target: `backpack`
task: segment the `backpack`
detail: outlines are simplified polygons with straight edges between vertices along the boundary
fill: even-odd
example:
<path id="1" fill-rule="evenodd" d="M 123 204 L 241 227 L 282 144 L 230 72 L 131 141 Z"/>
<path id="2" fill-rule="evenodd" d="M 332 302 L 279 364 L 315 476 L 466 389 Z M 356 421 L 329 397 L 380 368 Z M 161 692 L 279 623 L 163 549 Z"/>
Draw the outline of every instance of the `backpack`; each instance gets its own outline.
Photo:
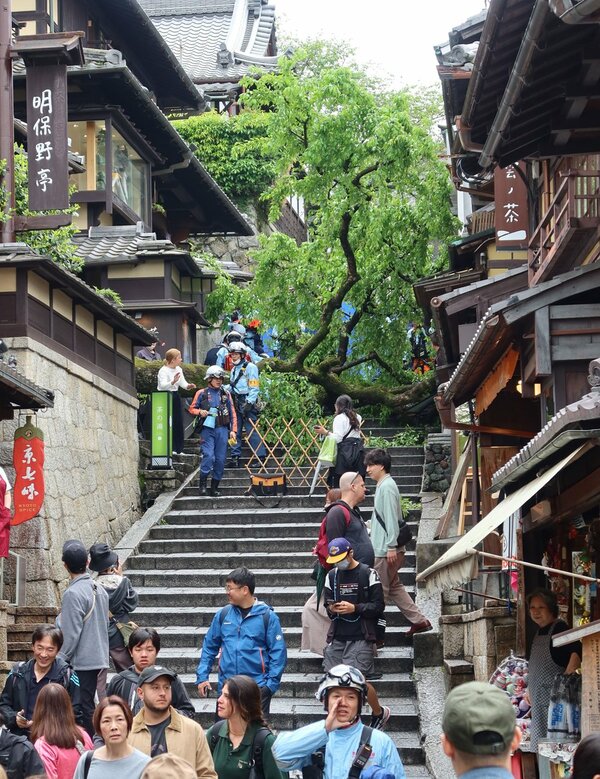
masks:
<path id="1" fill-rule="evenodd" d="M 367 763 L 373 751 L 370 742 L 373 729 L 367 726 L 363 726 L 359 743 L 355 759 L 350 768 L 348 775 L 348 779 L 359 779 L 363 769 Z M 302 775 L 303 779 L 324 779 L 324 768 L 326 745 L 323 749 L 311 755 L 311 763 L 302 769 Z"/>
<path id="2" fill-rule="evenodd" d="M 252 761 L 248 779 L 264 779 L 263 758 L 263 750 L 267 737 L 273 733 L 268 727 L 259 727 L 256 732 L 252 744 Z M 211 726 L 207 732 L 207 738 L 211 753 L 213 753 L 219 738 L 219 729 L 225 720 L 219 720 Z"/>
<path id="3" fill-rule="evenodd" d="M 222 608 L 219 614 L 219 625 L 222 626 L 225 619 L 227 615 L 232 610 L 234 605 L 230 604 Z M 270 609 L 263 613 L 263 622 L 265 634 L 264 644 L 266 645 L 267 634 L 270 617 Z"/>
<path id="4" fill-rule="evenodd" d="M 326 521 L 329 510 L 335 506 L 339 506 L 342 510 L 344 514 L 346 522 L 346 529 L 349 525 L 351 520 L 350 512 L 348 508 L 340 503 L 336 502 L 327 507 L 325 514 L 321 522 L 318 539 L 312 552 L 318 559 L 318 561 L 322 568 L 327 571 L 334 567 L 325 561 L 328 556 L 328 546 L 329 544 L 326 533 Z"/>

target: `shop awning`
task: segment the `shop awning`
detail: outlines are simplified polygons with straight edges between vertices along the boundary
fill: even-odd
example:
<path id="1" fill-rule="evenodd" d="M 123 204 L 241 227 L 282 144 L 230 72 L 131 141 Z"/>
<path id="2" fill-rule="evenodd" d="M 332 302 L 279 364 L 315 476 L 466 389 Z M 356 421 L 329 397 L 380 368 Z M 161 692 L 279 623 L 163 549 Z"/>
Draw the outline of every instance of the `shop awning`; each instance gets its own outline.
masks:
<path id="1" fill-rule="evenodd" d="M 546 472 L 524 485 L 501 502 L 476 525 L 463 536 L 434 563 L 416 577 L 418 582 L 425 582 L 428 590 L 447 589 L 475 579 L 478 574 L 478 557 L 469 551 L 478 546 L 486 537 L 526 503 L 564 468 L 573 462 L 594 444 L 586 442 L 550 468 Z"/>

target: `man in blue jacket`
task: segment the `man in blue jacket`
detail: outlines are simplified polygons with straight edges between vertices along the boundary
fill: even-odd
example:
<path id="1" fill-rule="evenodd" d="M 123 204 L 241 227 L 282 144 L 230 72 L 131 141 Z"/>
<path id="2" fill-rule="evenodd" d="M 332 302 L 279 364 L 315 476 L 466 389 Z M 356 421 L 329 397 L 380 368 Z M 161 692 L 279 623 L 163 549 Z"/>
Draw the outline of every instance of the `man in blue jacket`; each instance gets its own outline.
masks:
<path id="1" fill-rule="evenodd" d="M 230 450 L 231 459 L 229 464 L 233 467 L 238 467 L 242 450 L 242 432 L 246 432 L 253 455 L 262 461 L 265 456 L 266 451 L 263 441 L 254 426 L 258 418 L 259 412 L 257 405 L 259 398 L 259 371 L 255 363 L 245 361 L 246 347 L 240 342 L 232 342 L 229 347 L 232 365 L 230 372 L 230 384 L 224 388 L 231 393 L 237 417 L 237 440 Z"/>
<path id="2" fill-rule="evenodd" d="M 196 682 L 200 696 L 205 698 L 212 687 L 208 679 L 216 655 L 221 650 L 219 665 L 218 690 L 220 695 L 224 682 L 230 677 L 241 673 L 254 679 L 260 688 L 263 713 L 269 714 L 271 697 L 278 690 L 287 659 L 287 651 L 279 619 L 271 607 L 254 597 L 255 575 L 243 566 L 232 571 L 226 579 L 226 588 L 229 604 L 217 612 L 205 637 L 196 674 Z"/>
<path id="3" fill-rule="evenodd" d="M 405 772 L 396 747 L 388 735 L 379 730 L 366 728 L 360 720 L 361 709 L 366 701 L 367 685 L 364 676 L 358 669 L 346 664 L 340 664 L 327 671 L 315 695 L 323 704 L 328 717 L 324 720 L 278 735 L 272 749 L 272 753 L 279 768 L 285 772 L 302 769 L 313 764 L 320 765 L 324 779 L 347 779 L 349 775 L 382 779 L 404 779 Z"/>

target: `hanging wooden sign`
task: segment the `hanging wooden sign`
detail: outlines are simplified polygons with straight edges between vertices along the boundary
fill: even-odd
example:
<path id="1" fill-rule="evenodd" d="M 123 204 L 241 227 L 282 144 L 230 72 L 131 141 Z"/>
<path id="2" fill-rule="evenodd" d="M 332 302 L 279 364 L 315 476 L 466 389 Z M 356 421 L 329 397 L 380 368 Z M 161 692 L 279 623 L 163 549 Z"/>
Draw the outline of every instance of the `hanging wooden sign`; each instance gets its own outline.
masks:
<path id="1" fill-rule="evenodd" d="M 11 523 L 13 527 L 37 516 L 40 512 L 44 501 L 45 489 L 43 469 L 44 463 L 44 440 L 43 431 L 31 424 L 31 417 L 27 416 L 25 425 L 17 429 L 14 434 L 13 465 L 16 472 L 13 494 L 14 498 L 14 513 Z"/>

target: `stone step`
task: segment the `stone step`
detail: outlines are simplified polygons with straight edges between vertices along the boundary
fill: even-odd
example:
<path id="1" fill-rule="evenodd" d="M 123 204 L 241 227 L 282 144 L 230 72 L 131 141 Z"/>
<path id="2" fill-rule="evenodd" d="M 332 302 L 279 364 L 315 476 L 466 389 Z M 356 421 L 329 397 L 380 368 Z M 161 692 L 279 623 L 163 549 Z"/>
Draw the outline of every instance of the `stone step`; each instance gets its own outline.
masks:
<path id="1" fill-rule="evenodd" d="M 171 605 L 167 606 L 149 605 L 139 605 L 131 617 L 137 624 L 154 627 L 162 634 L 163 627 L 190 627 L 197 628 L 210 625 L 215 614 L 224 603 L 223 601 L 220 605 L 198 606 Z M 276 610 L 283 628 L 296 627 L 300 625 L 300 612 L 303 604 L 296 605 L 278 606 Z M 394 606 L 389 606 L 385 612 L 388 628 L 399 626 L 408 626 L 408 623 L 399 610 Z"/>
<path id="2" fill-rule="evenodd" d="M 376 658 L 375 665 L 376 673 L 388 674 L 393 673 L 407 673 L 413 670 L 413 646 L 401 646 L 399 647 L 385 647 Z M 188 647 L 178 646 L 161 649 L 160 655 L 161 663 L 178 674 L 190 674 L 195 672 L 198 663 L 199 655 L 199 649 Z M 315 674 L 322 671 L 322 658 L 310 653 L 302 652 L 296 648 L 288 649 L 288 661 L 286 667 L 286 673 L 310 673 Z"/>
<path id="3" fill-rule="evenodd" d="M 216 508 L 186 508 L 174 507 L 164 515 L 165 525 L 185 525 L 210 524 L 231 525 L 262 524 L 268 527 L 272 523 L 294 523 L 299 520 L 314 523 L 314 527 L 318 528 L 324 516 L 324 511 L 322 505 L 296 508 L 288 506 L 266 509 L 255 504 L 246 504 L 238 508 L 224 507 L 220 510 Z M 371 505 L 361 504 L 361 514 L 368 522 L 373 512 L 372 502 Z M 420 517 L 420 510 L 407 512 L 406 519 L 409 523 L 416 523 Z"/>
<path id="4" fill-rule="evenodd" d="M 269 721 L 277 730 L 291 730 L 311 723 L 324 716 L 322 704 L 315 699 L 286 698 L 279 694 L 272 697 Z M 400 700 L 393 698 L 382 698 L 381 703 L 390 707 L 392 714 L 385 729 L 400 731 L 416 730 L 418 726 L 418 715 L 415 703 L 410 700 Z M 207 728 L 214 722 L 216 705 L 216 693 L 207 699 L 193 698 L 192 702 L 196 711 L 196 719 L 203 727 Z M 366 719 L 368 723 L 368 714 Z"/>
<path id="5" fill-rule="evenodd" d="M 195 626 L 188 626 L 177 625 L 161 628 L 160 632 L 162 648 L 181 646 L 195 648 L 199 651 L 208 630 L 209 625 Z M 412 636 L 408 635 L 409 625 L 386 627 L 385 647 L 412 646 Z M 283 631 L 288 649 L 300 647 L 302 628 L 297 624 L 293 626 L 284 626 Z M 140 617 L 137 610 L 131 618 Z M 24 650 L 31 649 L 25 643 Z"/>
<path id="6" fill-rule="evenodd" d="M 212 582 L 220 578 L 221 582 L 220 586 L 203 585 L 197 581 L 203 579 L 202 573 L 193 570 L 187 574 L 183 573 L 159 571 L 133 572 L 128 576 L 138 592 L 140 605 L 148 607 L 153 606 L 167 606 L 174 603 L 181 607 L 196 606 L 200 603 L 207 607 L 222 607 L 225 603 L 225 577 L 230 570 L 209 574 L 206 578 Z M 300 609 L 314 591 L 314 586 L 308 576 L 306 586 L 283 583 L 278 586 L 261 586 L 257 582 L 257 596 L 276 609 L 280 606 L 295 606 Z M 273 579 L 285 578 L 286 571 L 276 571 L 269 580 L 270 572 L 264 572 L 266 580 L 273 584 Z M 406 590 L 414 599 L 414 586 L 407 585 Z M 168 585 L 164 582 L 168 578 Z"/>
<path id="7" fill-rule="evenodd" d="M 241 512 L 261 506 L 255 498 L 249 495 L 224 495 L 218 498 L 201 497 L 196 494 L 176 498 L 173 503 L 173 510 L 213 509 L 224 510 L 235 508 Z M 311 497 L 306 492 L 301 495 L 291 494 L 277 498 L 262 498 L 263 502 L 267 508 L 286 508 L 323 507 L 325 496 L 324 492 L 317 493 Z M 420 487 L 402 492 L 403 497 L 416 501 L 420 500 Z M 373 506 L 373 497 L 371 494 L 361 505 L 361 511 Z M 191 491 L 196 488 L 186 488 Z"/>
<path id="8" fill-rule="evenodd" d="M 156 541 L 162 540 L 187 544 L 197 540 L 207 544 L 216 544 L 219 549 L 234 537 L 241 544 L 240 538 L 250 541 L 281 539 L 291 542 L 295 540 L 304 542 L 311 539 L 314 544 L 318 535 L 321 514 L 312 522 L 299 522 L 293 523 L 291 516 L 289 522 L 264 522 L 260 524 L 254 523 L 254 517 L 249 518 L 251 523 L 241 522 L 226 524 L 215 524 L 214 522 L 177 524 L 169 519 L 169 524 L 157 525 L 150 531 L 149 540 Z M 415 532 L 417 522 L 409 522 Z M 191 551 L 196 547 L 192 545 L 187 548 Z M 149 543 L 145 540 L 143 544 Z"/>
<path id="9" fill-rule="evenodd" d="M 249 488 L 249 481 L 247 480 L 243 483 L 236 484 L 224 479 L 219 485 L 218 489 L 222 497 L 231 496 L 237 496 L 242 497 Z M 416 477 L 400 477 L 394 478 L 401 493 L 401 494 L 418 492 L 421 484 L 421 476 Z M 184 488 L 180 494 L 183 498 L 196 497 L 204 497 L 199 495 L 199 475 L 191 485 Z M 288 484 L 286 494 L 288 496 L 308 496 L 309 487 L 305 486 L 296 486 Z M 372 486 L 367 488 L 374 492 L 374 487 Z M 326 495 L 322 492 L 323 503 Z"/>
<path id="10" fill-rule="evenodd" d="M 286 672 L 283 676 L 278 695 L 287 698 L 294 698 L 313 699 L 323 675 L 323 671 L 316 673 L 302 673 L 294 674 Z M 415 686 L 410 673 L 392 673 L 387 675 L 385 679 L 373 680 L 372 683 L 379 695 L 389 698 L 401 699 L 415 695 Z M 197 694 L 195 681 L 196 677 L 195 673 L 181 674 L 179 677 L 188 690 L 190 697 L 195 698 Z M 211 674 L 209 678 L 216 691 L 217 685 L 217 674 Z M 211 698 L 216 698 L 214 691 Z"/>
<path id="11" fill-rule="evenodd" d="M 247 528 L 240 527 L 241 533 L 236 537 L 214 538 L 208 537 L 200 538 L 191 536 L 187 539 L 182 539 L 181 534 L 175 539 L 157 539 L 153 537 L 142 542 L 139 547 L 139 552 L 143 555 L 168 555 L 177 554 L 186 555 L 193 554 L 226 553 L 239 552 L 247 556 L 256 552 L 267 553 L 275 555 L 283 550 L 288 549 L 294 553 L 300 553 L 305 552 L 311 555 L 319 530 L 313 526 L 308 528 L 313 532 L 308 532 L 301 536 L 297 536 L 297 526 L 290 525 L 281 529 L 289 531 L 289 535 L 284 535 L 280 532 L 275 531 L 273 536 L 254 538 L 252 531 L 248 531 L 248 536 L 240 537 Z M 189 567 L 189 560 L 187 560 L 182 567 Z"/>
<path id="12" fill-rule="evenodd" d="M 407 458 L 403 457 L 392 461 L 392 474 L 396 479 L 395 471 L 398 477 L 418 476 L 422 476 L 423 465 L 422 461 L 415 462 L 414 458 Z M 236 468 L 226 467 L 225 469 L 222 483 L 248 483 L 249 479 L 248 471 L 244 468 Z M 306 478 L 312 479 L 314 472 L 303 469 L 303 473 Z M 367 476 L 366 479 L 367 484 L 374 486 L 375 482 Z M 294 477 L 297 478 L 297 472 Z"/>

